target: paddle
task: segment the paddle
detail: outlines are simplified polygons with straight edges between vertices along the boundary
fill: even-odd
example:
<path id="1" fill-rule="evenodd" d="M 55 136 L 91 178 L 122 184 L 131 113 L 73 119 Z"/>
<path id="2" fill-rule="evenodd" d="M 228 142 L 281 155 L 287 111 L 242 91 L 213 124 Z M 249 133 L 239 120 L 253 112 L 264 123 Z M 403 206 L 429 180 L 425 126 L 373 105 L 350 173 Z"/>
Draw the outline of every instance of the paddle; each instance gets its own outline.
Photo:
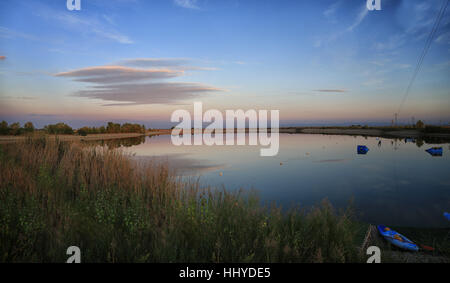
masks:
<path id="1" fill-rule="evenodd" d="M 424 250 L 430 251 L 434 251 L 435 249 L 429 246 L 424 245 L 420 244 L 417 244 L 411 241 L 406 241 L 405 242 L 409 243 L 418 245 L 418 246 Z M 400 240 L 399 239 L 396 238 L 388 235 L 382 235 L 385 237 L 391 238 L 396 240 Z M 401 240 L 402 241 L 403 241 L 405 240 Z"/>
<path id="2" fill-rule="evenodd" d="M 435 249 L 429 246 L 424 245 L 420 244 L 417 244 L 423 249 L 429 251 L 434 251 Z"/>

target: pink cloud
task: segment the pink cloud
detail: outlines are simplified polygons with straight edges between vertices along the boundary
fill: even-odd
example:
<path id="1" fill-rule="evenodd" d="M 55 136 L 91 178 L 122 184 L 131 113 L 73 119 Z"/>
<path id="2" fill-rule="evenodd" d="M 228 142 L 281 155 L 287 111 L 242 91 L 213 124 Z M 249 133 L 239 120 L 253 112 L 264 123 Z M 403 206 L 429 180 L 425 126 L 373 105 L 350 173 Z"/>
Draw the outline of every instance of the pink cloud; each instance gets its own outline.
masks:
<path id="1" fill-rule="evenodd" d="M 176 77 L 182 75 L 183 71 L 178 71 L 163 69 L 140 69 L 121 66 L 97 66 L 95 67 L 89 67 L 55 74 L 56 77 L 69 77 L 81 82 L 102 83 L 117 83 L 141 80 L 163 79 Z"/>

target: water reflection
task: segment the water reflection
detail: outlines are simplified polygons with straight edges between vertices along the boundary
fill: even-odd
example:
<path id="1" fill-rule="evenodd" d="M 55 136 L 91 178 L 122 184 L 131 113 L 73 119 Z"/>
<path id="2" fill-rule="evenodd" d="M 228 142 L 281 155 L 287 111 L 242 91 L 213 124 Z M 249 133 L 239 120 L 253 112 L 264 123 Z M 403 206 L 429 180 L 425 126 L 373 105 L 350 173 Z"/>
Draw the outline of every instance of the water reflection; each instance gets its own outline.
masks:
<path id="1" fill-rule="evenodd" d="M 431 155 L 435 157 L 439 157 L 443 155 L 443 148 L 441 147 L 433 147 L 431 148 L 430 148 L 426 150 L 425 151 L 429 153 Z"/>
<path id="2" fill-rule="evenodd" d="M 324 198 L 328 198 L 336 208 L 345 208 L 352 197 L 361 220 L 376 224 L 407 226 L 421 226 L 436 227 L 449 225 L 442 216 L 443 211 L 450 211 L 450 195 L 449 154 L 444 154 L 439 158 L 432 157 L 422 147 L 442 147 L 442 140 L 422 138 L 413 140 L 352 136 L 293 134 L 280 134 L 280 150 L 278 155 L 273 157 L 260 157 L 260 146 L 172 146 L 170 136 L 146 137 L 145 142 L 126 148 L 136 154 L 136 158 L 158 160 L 166 163 L 181 175 L 200 176 L 203 183 L 219 187 L 224 186 L 229 190 L 244 188 L 258 190 L 263 201 L 275 201 L 286 207 L 293 205 L 311 206 L 318 203 Z M 358 145 L 366 145 L 370 150 L 369 154 L 359 156 L 355 150 Z M 445 149 L 449 147 L 447 142 Z"/>
<path id="3" fill-rule="evenodd" d="M 109 148 L 113 149 L 123 147 L 130 147 L 144 143 L 145 143 L 147 137 L 141 136 L 137 137 L 127 138 L 116 139 L 96 140 L 87 141 L 83 141 L 83 143 L 96 146 L 106 146 Z"/>

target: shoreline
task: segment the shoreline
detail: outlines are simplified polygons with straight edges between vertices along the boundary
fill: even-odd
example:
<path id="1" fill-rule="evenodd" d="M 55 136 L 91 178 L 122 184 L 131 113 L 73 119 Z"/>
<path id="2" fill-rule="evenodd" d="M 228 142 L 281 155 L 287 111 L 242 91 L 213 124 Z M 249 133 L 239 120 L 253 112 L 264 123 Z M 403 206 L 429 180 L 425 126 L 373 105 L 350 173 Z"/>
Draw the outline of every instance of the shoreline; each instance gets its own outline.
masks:
<path id="1" fill-rule="evenodd" d="M 421 139 L 432 138 L 442 139 L 450 141 L 450 133 L 425 133 L 419 130 L 411 129 L 378 129 L 376 128 L 362 129 L 325 127 L 279 127 L 279 133 L 284 134 L 315 134 L 336 135 L 365 136 L 391 138 L 417 138 Z M 141 133 L 126 133 L 104 134 L 90 134 L 85 136 L 75 135 L 58 135 L 42 134 L 44 136 L 55 139 L 57 138 L 62 141 L 90 141 L 109 140 L 131 138 L 151 136 L 162 135 L 170 135 L 172 130 L 170 129 L 157 129 L 159 130 L 147 131 L 145 134 Z M 20 136 L 0 136 L 0 144 L 14 142 L 24 140 L 30 136 L 25 135 Z M 245 129 L 245 133 L 249 133 L 249 129 Z M 235 133 L 240 132 L 241 131 L 235 129 Z M 38 133 L 35 137 L 41 136 Z"/>
<path id="2" fill-rule="evenodd" d="M 132 138 L 144 136 L 147 136 L 147 134 L 137 133 L 119 133 L 115 134 L 94 134 L 85 136 L 75 135 L 52 135 L 48 134 L 31 136 L 32 137 L 46 136 L 46 137 L 54 139 L 58 138 L 61 141 L 87 141 L 106 140 Z M 30 136 L 0 136 L 0 143 L 6 143 L 20 141 L 24 140 Z"/>
<path id="3" fill-rule="evenodd" d="M 393 129 L 389 130 L 381 129 L 362 129 L 340 128 L 307 128 L 296 127 L 292 128 L 280 128 L 279 133 L 302 134 L 318 134 L 341 135 L 354 135 L 367 136 L 393 138 L 424 138 L 428 137 L 435 138 L 446 138 L 450 139 L 450 133 L 425 133 L 418 130 L 410 129 Z"/>

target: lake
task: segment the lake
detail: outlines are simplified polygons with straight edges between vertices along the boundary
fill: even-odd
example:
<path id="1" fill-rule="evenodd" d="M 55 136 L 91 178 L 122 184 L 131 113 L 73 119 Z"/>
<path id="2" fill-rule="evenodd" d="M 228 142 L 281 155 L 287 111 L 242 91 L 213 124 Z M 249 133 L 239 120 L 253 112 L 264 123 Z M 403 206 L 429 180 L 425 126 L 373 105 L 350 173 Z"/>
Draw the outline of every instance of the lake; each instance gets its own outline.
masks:
<path id="1" fill-rule="evenodd" d="M 346 208 L 351 198 L 359 220 L 375 224 L 416 227 L 440 227 L 449 226 L 448 222 L 443 216 L 444 211 L 450 211 L 450 162 L 449 143 L 433 144 L 420 141 L 356 136 L 307 134 L 280 134 L 280 147 L 278 155 L 273 157 L 260 157 L 260 146 L 173 146 L 169 135 L 154 136 L 142 139 L 142 143 L 128 146 L 127 151 L 134 153 L 139 157 L 152 157 L 166 162 L 182 176 L 199 176 L 201 183 L 233 190 L 241 188 L 257 190 L 263 202 L 275 202 L 286 207 L 297 205 L 308 207 L 318 204 L 326 197 L 336 208 Z M 432 156 L 424 150 L 434 146 L 443 147 L 443 156 Z M 366 154 L 357 154 L 357 145 L 365 145 L 370 149 Z"/>

